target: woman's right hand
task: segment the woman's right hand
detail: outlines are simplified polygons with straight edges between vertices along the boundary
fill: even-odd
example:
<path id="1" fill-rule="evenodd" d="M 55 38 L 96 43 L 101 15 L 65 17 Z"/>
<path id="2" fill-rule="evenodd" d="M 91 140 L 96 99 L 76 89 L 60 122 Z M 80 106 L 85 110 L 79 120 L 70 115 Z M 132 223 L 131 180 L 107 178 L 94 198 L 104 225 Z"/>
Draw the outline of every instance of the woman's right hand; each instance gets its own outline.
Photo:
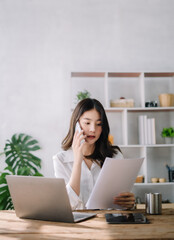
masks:
<path id="1" fill-rule="evenodd" d="M 83 159 L 82 146 L 83 148 L 84 141 L 82 144 L 81 141 L 83 138 L 84 140 L 86 136 L 83 135 L 83 130 L 80 132 L 76 131 L 73 138 L 72 149 L 73 149 L 74 159 L 73 167 L 71 177 L 69 183 L 72 188 L 79 197 L 80 191 L 80 185 L 81 171 L 81 167 Z"/>
<path id="2" fill-rule="evenodd" d="M 83 134 L 83 130 L 79 131 L 81 132 L 77 131 L 75 133 L 73 139 L 72 147 L 74 155 L 74 161 L 77 163 L 82 163 L 83 157 L 82 151 L 83 145 L 86 142 L 82 142 L 82 143 L 80 142 L 87 137 L 84 135 Z"/>

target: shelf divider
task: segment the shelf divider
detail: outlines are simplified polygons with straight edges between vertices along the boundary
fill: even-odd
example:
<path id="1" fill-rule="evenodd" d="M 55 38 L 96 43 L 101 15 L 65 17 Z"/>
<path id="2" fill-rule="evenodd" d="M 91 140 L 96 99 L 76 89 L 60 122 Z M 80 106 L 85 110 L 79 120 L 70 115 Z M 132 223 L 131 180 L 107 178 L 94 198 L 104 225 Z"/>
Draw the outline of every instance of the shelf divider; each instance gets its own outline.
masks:
<path id="1" fill-rule="evenodd" d="M 122 114 L 122 124 L 123 122 L 122 127 L 122 133 L 123 135 L 122 134 L 123 138 L 123 144 L 126 145 L 128 144 L 128 138 L 127 123 L 127 111 L 125 108 Z"/>
<path id="2" fill-rule="evenodd" d="M 105 99 L 105 104 L 106 108 L 109 108 L 110 107 L 108 93 L 108 74 L 106 71 L 105 76 L 104 84 L 105 86 L 105 93 L 104 91 Z"/>
<path id="3" fill-rule="evenodd" d="M 139 77 L 140 79 L 140 93 L 141 107 L 144 107 L 145 105 L 145 94 L 144 79 L 144 73 L 141 73 Z"/>

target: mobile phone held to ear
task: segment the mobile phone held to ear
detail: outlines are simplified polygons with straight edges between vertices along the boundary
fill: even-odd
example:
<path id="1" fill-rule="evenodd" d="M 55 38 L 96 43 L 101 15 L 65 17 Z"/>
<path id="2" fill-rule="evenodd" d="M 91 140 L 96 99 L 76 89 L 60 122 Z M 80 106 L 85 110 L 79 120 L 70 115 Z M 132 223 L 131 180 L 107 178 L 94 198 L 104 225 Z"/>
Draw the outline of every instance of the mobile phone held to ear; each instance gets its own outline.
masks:
<path id="1" fill-rule="evenodd" d="M 78 131 L 80 133 L 82 130 L 80 126 L 79 122 L 76 123 L 75 131 Z M 83 139 L 81 140 L 81 144 L 86 141 Z"/>

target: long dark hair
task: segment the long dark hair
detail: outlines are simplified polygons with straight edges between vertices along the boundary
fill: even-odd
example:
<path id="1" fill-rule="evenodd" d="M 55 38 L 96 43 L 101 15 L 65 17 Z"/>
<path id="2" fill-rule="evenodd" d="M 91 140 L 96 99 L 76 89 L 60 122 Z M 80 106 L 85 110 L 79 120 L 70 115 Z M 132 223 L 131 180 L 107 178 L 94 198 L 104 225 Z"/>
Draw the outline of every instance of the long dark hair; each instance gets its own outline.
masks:
<path id="1" fill-rule="evenodd" d="M 100 162 L 100 166 L 102 166 L 106 157 L 112 157 L 120 151 L 121 152 L 118 146 L 112 146 L 108 139 L 108 137 L 110 130 L 107 117 L 104 109 L 102 105 L 99 101 L 95 99 L 88 98 L 79 102 L 74 110 L 71 118 L 69 130 L 67 135 L 62 142 L 62 147 L 64 150 L 68 150 L 72 146 L 73 138 L 75 131 L 75 126 L 84 112 L 94 109 L 100 114 L 101 118 L 102 131 L 100 136 L 98 140 L 96 141 L 95 146 L 94 152 L 90 155 L 84 157 L 86 157 L 95 161 L 99 161 Z"/>

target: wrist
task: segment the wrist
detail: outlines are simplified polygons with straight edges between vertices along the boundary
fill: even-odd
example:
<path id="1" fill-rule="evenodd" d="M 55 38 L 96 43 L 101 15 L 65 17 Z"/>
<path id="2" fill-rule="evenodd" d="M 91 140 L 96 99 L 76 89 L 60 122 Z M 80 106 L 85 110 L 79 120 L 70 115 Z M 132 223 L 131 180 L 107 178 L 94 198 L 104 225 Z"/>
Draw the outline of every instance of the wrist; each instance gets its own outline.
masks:
<path id="1" fill-rule="evenodd" d="M 78 167 L 76 168 L 81 168 L 82 160 L 81 159 L 77 159 L 75 160 L 74 158 L 73 168 L 76 167 L 74 168 Z"/>

